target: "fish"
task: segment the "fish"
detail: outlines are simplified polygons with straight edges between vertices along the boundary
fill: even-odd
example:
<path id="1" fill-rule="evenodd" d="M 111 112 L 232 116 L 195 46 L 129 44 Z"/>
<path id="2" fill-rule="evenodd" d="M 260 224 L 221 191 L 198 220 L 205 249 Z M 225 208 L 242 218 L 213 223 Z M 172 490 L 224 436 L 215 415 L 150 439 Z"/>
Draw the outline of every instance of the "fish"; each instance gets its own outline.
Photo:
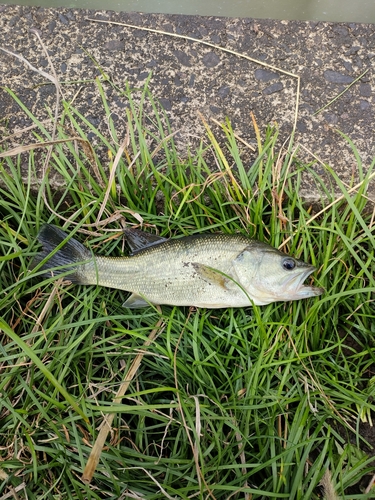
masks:
<path id="1" fill-rule="evenodd" d="M 160 238 L 142 231 L 126 230 L 125 234 L 132 252 L 129 256 L 115 257 L 95 255 L 91 250 L 56 226 L 47 223 L 41 229 L 37 237 L 43 248 L 34 258 L 31 268 L 43 271 L 42 277 L 62 277 L 74 284 L 103 286 L 130 292 L 130 296 L 123 305 L 128 308 L 139 308 L 155 305 L 190 306 L 209 309 L 246 307 L 254 305 L 265 305 L 280 301 L 291 301 L 319 296 L 324 292 L 324 288 L 304 285 L 304 281 L 315 270 L 314 266 L 292 257 L 265 243 L 240 234 L 204 233 L 170 239 Z"/>

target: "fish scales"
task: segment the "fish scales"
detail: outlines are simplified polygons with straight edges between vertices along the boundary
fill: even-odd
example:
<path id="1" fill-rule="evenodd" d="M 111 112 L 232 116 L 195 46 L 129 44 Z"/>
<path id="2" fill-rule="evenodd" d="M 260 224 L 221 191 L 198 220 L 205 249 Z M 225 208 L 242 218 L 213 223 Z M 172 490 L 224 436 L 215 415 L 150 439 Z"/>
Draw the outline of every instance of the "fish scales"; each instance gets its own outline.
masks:
<path id="1" fill-rule="evenodd" d="M 223 303 L 235 305 L 240 297 L 244 303 L 249 304 L 249 299 L 239 287 L 223 286 L 223 276 L 217 272 L 217 279 L 210 279 L 209 272 L 204 266 L 214 269 L 236 280 L 238 279 L 233 270 L 233 260 L 252 242 L 248 238 L 230 235 L 199 235 L 169 241 L 142 251 L 131 257 L 117 258 L 108 258 L 96 257 L 94 262 L 89 263 L 90 269 L 86 269 L 87 284 L 95 284 L 97 273 L 100 279 L 98 284 L 132 292 L 147 298 L 151 303 L 185 305 L 189 301 L 191 305 L 203 304 L 207 307 L 219 307 Z"/>

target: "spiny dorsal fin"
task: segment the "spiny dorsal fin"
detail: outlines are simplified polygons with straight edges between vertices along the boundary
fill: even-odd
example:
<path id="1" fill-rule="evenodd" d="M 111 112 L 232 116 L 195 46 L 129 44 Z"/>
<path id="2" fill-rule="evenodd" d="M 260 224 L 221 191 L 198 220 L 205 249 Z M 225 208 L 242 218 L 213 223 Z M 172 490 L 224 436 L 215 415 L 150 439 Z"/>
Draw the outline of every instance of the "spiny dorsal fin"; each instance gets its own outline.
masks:
<path id="1" fill-rule="evenodd" d="M 135 228 L 126 228 L 124 231 L 126 238 L 128 244 L 133 255 L 145 249 L 159 244 L 167 241 L 167 239 Z"/>

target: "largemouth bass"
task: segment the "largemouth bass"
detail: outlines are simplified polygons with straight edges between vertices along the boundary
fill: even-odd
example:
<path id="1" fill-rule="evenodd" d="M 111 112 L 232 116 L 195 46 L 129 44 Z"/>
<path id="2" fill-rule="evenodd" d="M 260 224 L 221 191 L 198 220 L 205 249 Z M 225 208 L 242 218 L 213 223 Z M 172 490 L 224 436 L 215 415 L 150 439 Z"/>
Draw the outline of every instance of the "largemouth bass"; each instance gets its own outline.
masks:
<path id="1" fill-rule="evenodd" d="M 290 301 L 317 296 L 323 293 L 324 289 L 303 284 L 306 278 L 314 271 L 314 267 L 287 255 L 266 244 L 241 235 L 213 234 L 202 234 L 168 240 L 152 238 L 152 243 L 135 243 L 136 251 L 129 257 L 106 257 L 98 256 L 56 226 L 44 225 L 38 235 L 38 239 L 43 246 L 42 251 L 35 257 L 32 268 L 50 256 L 40 269 L 45 271 L 44 276 L 57 276 L 64 273 L 66 279 L 76 284 L 97 285 L 128 291 L 132 294 L 124 304 L 125 307 L 136 308 L 159 304 L 213 308 L 245 307 L 253 304 L 264 305 L 278 301 Z"/>

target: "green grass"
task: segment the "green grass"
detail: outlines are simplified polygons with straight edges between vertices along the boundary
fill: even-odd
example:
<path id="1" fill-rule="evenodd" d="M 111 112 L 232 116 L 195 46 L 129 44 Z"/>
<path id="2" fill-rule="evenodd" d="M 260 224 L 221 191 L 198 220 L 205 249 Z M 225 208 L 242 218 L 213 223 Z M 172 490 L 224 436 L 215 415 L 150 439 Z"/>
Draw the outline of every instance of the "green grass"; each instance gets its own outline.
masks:
<path id="1" fill-rule="evenodd" d="M 47 173 L 60 175 L 64 183 L 61 196 L 56 197 L 45 180 L 36 192 L 30 188 L 37 167 L 47 155 L 47 146 L 20 156 L 8 156 L 1 159 L 0 174 L 7 187 L 0 192 L 0 326 L 1 330 L 0 359 L 0 496 L 14 491 L 18 498 L 39 499 L 211 498 L 222 499 L 318 499 L 324 497 L 319 483 L 328 469 L 337 493 L 343 499 L 375 498 L 375 493 L 363 494 L 373 472 L 374 439 L 369 443 L 362 429 L 374 415 L 375 308 L 374 219 L 366 195 L 374 164 L 365 171 L 353 144 L 361 185 L 351 193 L 327 166 L 334 188 L 328 190 L 308 165 L 300 164 L 289 152 L 280 152 L 276 129 L 268 128 L 260 134 L 254 162 L 248 165 L 228 123 L 220 131 L 207 128 L 207 136 L 197 148 L 180 156 L 167 120 L 147 89 L 115 89 L 127 104 L 126 113 L 129 140 L 117 165 L 115 159 L 121 140 L 111 119 L 105 85 L 97 82 L 111 133 L 105 137 L 66 101 L 58 124 L 56 140 L 74 135 L 84 140 L 54 144 Z M 313 283 L 325 287 L 326 293 L 317 299 L 235 310 L 194 310 L 168 306 L 129 311 L 121 306 L 128 294 L 117 290 L 67 286 L 37 276 L 38 271 L 29 272 L 30 262 L 38 247 L 35 237 L 43 222 L 65 225 L 66 230 L 104 255 L 122 255 L 126 248 L 120 231 L 124 224 L 143 224 L 145 229 L 167 237 L 214 231 L 248 234 L 278 247 L 286 242 L 284 250 L 317 266 Z M 113 424 L 91 485 L 80 480 L 105 414 L 114 414 Z M 312 174 L 326 206 L 319 217 L 297 196 L 303 172 Z M 112 402 L 134 358 L 144 349 L 146 354 L 122 401 Z M 54 138 L 41 124 L 34 130 L 34 141 L 45 142 Z M 88 132 L 95 137 L 96 148 L 108 161 L 100 162 L 100 156 L 87 145 Z M 30 184 L 21 184 L 21 167 L 27 160 Z M 143 346 L 158 322 L 160 332 L 148 348 Z"/>

